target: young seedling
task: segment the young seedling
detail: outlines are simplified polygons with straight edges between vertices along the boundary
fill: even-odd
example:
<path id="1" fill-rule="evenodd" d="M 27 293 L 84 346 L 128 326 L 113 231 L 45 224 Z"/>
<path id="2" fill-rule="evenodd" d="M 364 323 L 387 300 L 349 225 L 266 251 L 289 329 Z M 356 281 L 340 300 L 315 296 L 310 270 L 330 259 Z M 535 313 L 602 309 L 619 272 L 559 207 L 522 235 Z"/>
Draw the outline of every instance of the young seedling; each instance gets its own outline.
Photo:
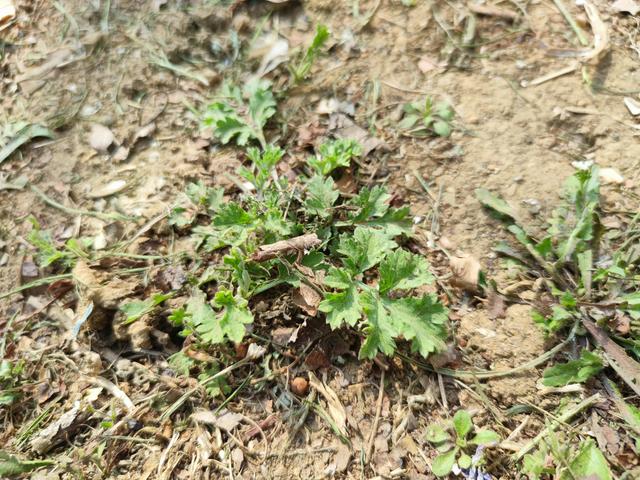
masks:
<path id="1" fill-rule="evenodd" d="M 474 426 L 470 414 L 465 410 L 459 410 L 454 416 L 452 421 L 444 424 L 433 424 L 428 427 L 426 440 L 433 444 L 439 453 L 432 462 L 432 472 L 439 477 L 443 477 L 458 469 L 468 472 L 472 468 L 478 471 L 481 458 L 473 459 L 469 452 L 473 449 L 481 455 L 483 447 L 497 444 L 500 440 L 499 434 L 491 430 L 478 429 Z"/>
<path id="2" fill-rule="evenodd" d="M 258 141 L 263 149 L 267 149 L 267 142 L 265 138 L 263 129 L 268 121 L 276 112 L 276 103 L 271 89 L 271 85 L 268 81 L 261 79 L 252 79 L 241 88 L 225 83 L 218 95 L 219 100 L 209 104 L 201 114 L 203 127 L 212 129 L 213 133 L 223 145 L 233 140 L 240 146 L 246 145 L 251 141 Z"/>
<path id="3" fill-rule="evenodd" d="M 284 151 L 278 147 L 269 145 L 261 154 L 259 149 L 255 147 L 251 147 L 247 149 L 247 156 L 251 163 L 251 168 L 242 167 L 239 174 L 251 183 L 256 188 L 257 192 L 261 195 L 267 183 L 271 177 L 276 165 L 284 155 Z"/>
<path id="4" fill-rule="evenodd" d="M 316 33 L 310 45 L 295 65 L 290 65 L 289 69 L 292 76 L 293 83 L 297 85 L 306 79 L 317 56 L 329 37 L 329 31 L 326 26 L 319 24 L 316 28 Z"/>
<path id="5" fill-rule="evenodd" d="M 318 155 L 312 157 L 307 160 L 308 164 L 313 168 L 318 175 L 323 176 L 327 176 L 337 168 L 349 166 L 352 158 L 359 156 L 361 153 L 361 148 L 359 144 L 353 140 L 349 139 L 338 139 L 338 140 L 322 143 L 318 149 Z"/>
<path id="6" fill-rule="evenodd" d="M 78 258 L 88 258 L 88 254 L 86 250 L 90 245 L 90 241 L 86 239 L 79 240 L 72 238 L 67 241 L 61 249 L 57 247 L 50 232 L 41 229 L 40 225 L 34 217 L 30 217 L 29 220 L 32 224 L 32 229 L 27 237 L 28 242 L 37 249 L 36 261 L 40 267 L 46 267 L 58 263 L 67 268 L 72 267 Z"/>
<path id="7" fill-rule="evenodd" d="M 418 101 L 410 103 L 404 105 L 404 116 L 397 126 L 401 129 L 414 136 L 425 136 L 434 135 L 442 137 L 448 137 L 451 133 L 452 129 L 451 122 L 454 116 L 454 112 L 450 105 L 446 102 L 440 102 L 433 104 L 433 100 L 431 96 L 426 96 L 423 102 Z"/>

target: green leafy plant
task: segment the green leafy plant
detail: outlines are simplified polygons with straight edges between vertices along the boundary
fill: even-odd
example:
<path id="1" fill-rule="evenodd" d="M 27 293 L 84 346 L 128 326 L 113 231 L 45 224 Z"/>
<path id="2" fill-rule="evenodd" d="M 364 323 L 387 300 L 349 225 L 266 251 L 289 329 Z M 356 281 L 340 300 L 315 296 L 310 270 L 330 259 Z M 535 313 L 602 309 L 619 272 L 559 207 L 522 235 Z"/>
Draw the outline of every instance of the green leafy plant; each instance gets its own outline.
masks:
<path id="1" fill-rule="evenodd" d="M 276 102 L 269 82 L 261 79 L 252 79 L 241 88 L 230 84 L 224 84 L 218 95 L 219 100 L 209 104 L 201 114 L 203 127 L 212 129 L 213 133 L 223 145 L 233 140 L 240 146 L 246 145 L 253 140 L 258 141 L 263 149 L 266 149 L 267 145 L 263 130 L 267 122 L 276 112 Z"/>
<path id="2" fill-rule="evenodd" d="M 550 334 L 556 334 L 580 323 L 586 326 L 593 325 L 593 319 L 581 306 L 588 304 L 597 310 L 598 323 L 603 327 L 615 323 L 615 317 L 627 315 L 632 319 L 628 333 L 621 335 L 614 331 L 609 334 L 619 344 L 640 359 L 640 331 L 633 320 L 640 313 L 635 272 L 640 258 L 622 232 L 607 232 L 600 220 L 603 214 L 600 204 L 599 170 L 596 165 L 586 170 L 580 170 L 567 180 L 562 201 L 553 212 L 543 233 L 523 222 L 516 211 L 504 200 L 484 189 L 477 190 L 476 194 L 481 203 L 497 218 L 503 221 L 521 248 L 515 248 L 505 243 L 497 244 L 496 251 L 522 263 L 526 268 L 535 270 L 537 275 L 544 278 L 555 301 L 552 305 L 546 304 L 534 314 L 534 320 Z M 548 372 L 547 382 L 559 383 L 569 378 L 573 381 L 584 381 L 602 366 L 592 355 L 586 353 L 581 359 L 562 366 L 561 370 Z M 602 336 L 593 337 L 605 349 L 610 345 L 602 340 Z M 614 302 L 616 309 L 597 308 Z M 620 376 L 626 381 L 630 374 Z M 594 327 L 588 332 L 594 335 Z"/>
<path id="3" fill-rule="evenodd" d="M 182 328 L 184 335 L 194 334 L 202 344 L 241 343 L 254 318 L 248 303 L 253 296 L 276 286 L 287 285 L 298 289 L 303 282 L 317 290 L 322 299 L 318 306 L 332 328 L 350 327 L 362 332 L 364 338 L 360 351 L 361 358 L 374 358 L 378 353 L 393 354 L 400 339 L 410 342 L 412 350 L 426 356 L 445 347 L 447 311 L 433 294 L 414 295 L 414 290 L 432 283 L 434 279 L 424 258 L 404 250 L 401 246 L 401 239 L 413 234 L 408 208 L 394 208 L 390 206 L 391 197 L 383 187 L 363 188 L 355 197 L 343 197 L 331 176 L 338 167 L 348 168 L 352 158 L 360 152 L 359 144 L 351 140 L 338 140 L 322 144 L 316 156 L 307 159 L 313 175 L 301 178 L 299 187 L 271 179 L 271 172 L 283 153 L 274 146 L 262 152 L 254 149 L 248 153 L 253 165 L 241 173 L 256 186 L 256 192 L 225 203 L 208 201 L 211 195 L 206 189 L 191 187 L 199 193 L 190 196 L 192 203 L 207 204 L 207 209 L 199 214 L 209 216 L 211 223 L 194 226 L 191 230 L 200 248 L 206 251 L 224 250 L 219 266 L 211 266 L 202 274 L 184 307 L 176 310 L 169 319 Z M 265 260 L 255 260 L 262 245 L 295 243 L 306 232 L 317 232 L 312 246 L 288 249 Z M 202 288 L 209 284 L 216 284 L 216 292 L 210 301 Z M 147 312 L 151 304 L 137 305 L 134 313 Z"/>
<path id="4" fill-rule="evenodd" d="M 449 103 L 443 101 L 434 104 L 432 97 L 426 96 L 424 100 L 405 104 L 403 109 L 404 113 L 403 117 L 398 125 L 399 128 L 415 136 L 427 136 L 434 135 L 442 137 L 447 137 L 451 134 L 452 128 L 451 122 L 454 116 L 454 112 Z"/>
<path id="5" fill-rule="evenodd" d="M 329 31 L 326 26 L 319 24 L 316 28 L 316 32 L 311 44 L 310 45 L 299 59 L 295 65 L 290 64 L 289 69 L 293 79 L 293 84 L 298 84 L 306 79 L 314 62 L 330 35 Z"/>
<path id="6" fill-rule="evenodd" d="M 585 382 L 590 378 L 598 374 L 603 368 L 603 364 L 601 358 L 597 355 L 583 348 L 579 359 L 556 365 L 545 370 L 543 374 L 543 384 L 547 386 L 563 386 L 572 383 L 581 383 Z"/>
<path id="7" fill-rule="evenodd" d="M 259 149 L 255 147 L 251 147 L 247 149 L 247 156 L 251 162 L 251 168 L 243 167 L 239 172 L 242 177 L 251 182 L 259 193 L 262 193 L 268 181 L 271 176 L 276 165 L 281 159 L 285 152 L 278 147 L 268 145 L 262 154 Z"/>
<path id="8" fill-rule="evenodd" d="M 357 227 L 352 234 L 345 234 L 340 237 L 337 251 L 341 256 L 341 265 L 330 268 L 324 283 L 335 291 L 326 294 L 319 309 L 327 314 L 327 321 L 334 330 L 344 324 L 354 327 L 361 322 L 365 337 L 359 353 L 360 358 L 373 358 L 380 352 L 390 356 L 396 348 L 395 338 L 401 337 L 411 341 L 413 350 L 426 357 L 431 353 L 443 349 L 446 335 L 445 325 L 447 312 L 434 295 L 395 298 L 396 293 L 432 283 L 434 279 L 430 273 L 425 259 L 397 248 L 397 244 L 382 231 L 371 228 Z M 373 286 L 365 284 L 363 273 L 377 266 L 379 274 L 377 285 Z"/>
<path id="9" fill-rule="evenodd" d="M 356 141 L 349 139 L 339 139 L 337 140 L 323 143 L 318 149 L 318 155 L 312 157 L 308 159 L 308 164 L 315 170 L 318 175 L 324 176 L 328 175 L 336 169 L 342 167 L 349 167 L 351 159 L 361 154 L 361 147 Z"/>
<path id="10" fill-rule="evenodd" d="M 428 427 L 426 437 L 427 441 L 434 445 L 439 453 L 432 462 L 432 472 L 437 476 L 441 477 L 446 476 L 453 471 L 456 464 L 460 469 L 469 469 L 472 465 L 472 457 L 469 452 L 473 449 L 496 444 L 500 441 L 499 435 L 492 430 L 478 429 L 473 425 L 471 415 L 465 410 L 458 410 L 451 421 L 441 424 L 432 424 Z"/>

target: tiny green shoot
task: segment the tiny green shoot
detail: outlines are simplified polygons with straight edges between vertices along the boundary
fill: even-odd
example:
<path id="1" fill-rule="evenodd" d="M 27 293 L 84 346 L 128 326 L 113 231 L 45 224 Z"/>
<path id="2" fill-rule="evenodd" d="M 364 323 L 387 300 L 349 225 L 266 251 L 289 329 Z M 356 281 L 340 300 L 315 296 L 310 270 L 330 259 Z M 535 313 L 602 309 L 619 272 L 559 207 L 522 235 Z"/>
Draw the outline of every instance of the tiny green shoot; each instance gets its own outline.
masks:
<path id="1" fill-rule="evenodd" d="M 454 116 L 454 112 L 450 104 L 444 101 L 433 104 L 433 98 L 427 95 L 424 100 L 405 104 L 403 109 L 404 113 L 403 117 L 398 125 L 399 129 L 407 132 L 408 134 L 421 137 L 433 135 L 443 137 L 447 137 L 451 134 L 452 128 L 451 122 Z"/>
<path id="2" fill-rule="evenodd" d="M 316 32 L 312 42 L 298 61 L 289 67 L 292 78 L 294 84 L 298 84 L 305 80 L 308 76 L 315 60 L 319 54 L 322 48 L 328 39 L 330 35 L 329 31 L 325 25 L 319 24 L 316 28 Z"/>
<path id="3" fill-rule="evenodd" d="M 445 477 L 453 471 L 456 465 L 461 469 L 468 469 L 473 466 L 477 468 L 481 460 L 474 461 L 470 453 L 478 448 L 497 444 L 501 439 L 495 431 L 484 429 L 479 429 L 474 426 L 471 416 L 466 410 L 458 410 L 451 421 L 441 424 L 434 423 L 428 426 L 426 440 L 434 446 L 439 453 L 432 462 L 432 472 L 439 477 Z"/>

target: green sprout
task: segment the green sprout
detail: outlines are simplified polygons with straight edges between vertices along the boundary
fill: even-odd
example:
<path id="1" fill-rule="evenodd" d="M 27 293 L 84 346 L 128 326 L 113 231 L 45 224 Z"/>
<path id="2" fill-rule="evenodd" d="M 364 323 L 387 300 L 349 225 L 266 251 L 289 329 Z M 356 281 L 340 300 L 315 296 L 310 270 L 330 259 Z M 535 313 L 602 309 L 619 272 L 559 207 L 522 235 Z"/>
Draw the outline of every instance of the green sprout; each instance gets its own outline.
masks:
<path id="1" fill-rule="evenodd" d="M 316 33 L 311 44 L 296 64 L 289 67 L 291 74 L 293 77 L 293 83 L 298 84 L 306 79 L 316 58 L 320 52 L 321 49 L 329 38 L 330 34 L 326 26 L 319 24 L 316 28 Z"/>
<path id="2" fill-rule="evenodd" d="M 427 441 L 434 445 L 439 453 L 432 463 L 432 472 L 439 477 L 444 477 L 453 471 L 455 464 L 461 469 L 468 469 L 472 467 L 472 457 L 469 453 L 472 449 L 497 444 L 500 440 L 499 434 L 491 430 L 477 429 L 473 424 L 471 416 L 466 410 L 458 410 L 451 421 L 444 424 L 432 424 L 428 427 L 426 437 Z"/>
<path id="3" fill-rule="evenodd" d="M 426 96 L 424 102 L 414 102 L 403 105 L 404 115 L 398 125 L 400 129 L 406 131 L 410 134 L 416 136 L 425 136 L 434 135 L 442 137 L 447 137 L 451 134 L 452 128 L 451 122 L 454 116 L 454 112 L 451 106 L 446 102 L 439 102 L 434 104 L 432 97 Z"/>

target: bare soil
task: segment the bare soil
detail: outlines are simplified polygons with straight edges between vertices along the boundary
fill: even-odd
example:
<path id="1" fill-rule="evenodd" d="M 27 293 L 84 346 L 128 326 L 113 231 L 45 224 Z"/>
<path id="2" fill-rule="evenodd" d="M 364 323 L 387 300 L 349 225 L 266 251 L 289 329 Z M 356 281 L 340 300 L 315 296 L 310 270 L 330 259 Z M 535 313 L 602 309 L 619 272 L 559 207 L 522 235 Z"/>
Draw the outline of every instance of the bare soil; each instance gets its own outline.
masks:
<path id="1" fill-rule="evenodd" d="M 256 29 L 288 39 L 291 50 L 310 41 L 317 23 L 325 23 L 332 32 L 329 51 L 318 59 L 307 82 L 289 91 L 270 130 L 288 150 L 287 166 L 302 160 L 333 131 L 329 116 L 317 110 L 321 102 L 334 98 L 354 108 L 350 119 L 386 144 L 361 158 L 358 177 L 364 183 L 387 184 L 394 195 L 411 205 L 414 216 L 427 218 L 420 233 L 435 271 L 446 285 L 451 272 L 440 245 L 453 254 L 472 254 L 501 291 L 518 282 L 491 248 L 506 237 L 500 225 L 483 211 L 473 192 L 479 186 L 501 194 L 532 223 L 541 227 L 557 200 L 565 179 L 575 171 L 572 162 L 592 160 L 623 175 L 624 184 L 602 187 L 610 211 L 636 211 L 640 185 L 638 128 L 623 102 L 624 95 L 637 98 L 640 79 L 637 17 L 614 12 L 607 1 L 595 1 L 611 37 L 608 52 L 596 68 L 591 65 L 525 89 L 524 83 L 565 67 L 575 60 L 552 52 L 577 49 L 575 36 L 553 2 L 503 2 L 499 5 L 521 15 L 516 22 L 479 14 L 472 48 L 451 46 L 447 35 L 460 39 L 468 12 L 463 2 L 420 2 L 410 8 L 395 0 L 369 1 L 239 2 L 128 1 L 17 1 L 18 21 L 0 34 L 3 125 L 20 120 L 56 126 L 55 140 L 35 139 L 0 165 L 0 184 L 22 177 L 68 210 L 50 207 L 28 186 L 19 190 L 0 187 L 0 292 L 8 292 L 33 278 L 26 267 L 33 266 L 34 250 L 27 240 L 31 215 L 59 241 L 78 236 L 104 238 L 108 246 L 137 236 L 126 252 L 133 254 L 195 253 L 188 239 L 176 237 L 163 218 L 189 180 L 234 189 L 233 174 L 245 159 L 240 150 L 220 146 L 200 128 L 194 112 L 207 102 L 223 80 L 245 81 L 261 60 L 247 55 Z M 162 318 L 124 328 L 113 326 L 113 311 L 123 299 L 139 297 L 166 272 L 168 262 L 121 260 L 101 265 L 111 298 L 103 302 L 111 317 L 97 319 L 73 341 L 67 333 L 82 312 L 72 295 L 84 287 L 67 279 L 57 285 L 68 292 L 58 296 L 55 288 L 32 289 L 0 299 L 0 326 L 10 361 L 24 360 L 28 378 L 20 405 L 1 407 L 0 446 L 25 458 L 47 457 L 56 462 L 29 478 L 248 478 L 433 478 L 428 465 L 435 454 L 425 440 L 426 426 L 461 407 L 475 410 L 477 423 L 497 428 L 505 438 L 530 414 L 532 418 L 511 442 L 521 446 L 545 425 L 539 413 L 504 415 L 511 406 L 533 404 L 551 410 L 563 400 L 561 394 L 541 397 L 537 385 L 544 365 L 517 374 L 468 384 L 397 359 L 388 360 L 382 396 L 380 365 L 356 360 L 348 336 L 333 338 L 346 345 L 315 373 L 335 392 L 347 413 L 348 445 L 341 441 L 320 414 L 289 393 L 291 379 L 313 370 L 305 361 L 257 383 L 254 369 L 245 366 L 228 377 L 235 388 L 251 374 L 250 382 L 224 408 L 241 416 L 230 431 L 190 420 L 192 411 L 217 409 L 221 402 L 198 391 L 169 419 L 159 417 L 167 405 L 195 386 L 197 380 L 175 376 L 165 358 L 184 347 Z M 535 359 L 558 342 L 545 337 L 531 319 L 534 285 L 526 281 L 502 318 L 492 318 L 484 300 L 458 290 L 450 307 L 454 333 L 449 368 L 505 370 Z M 131 397 L 135 408 L 127 412 L 106 389 L 93 404 L 96 412 L 39 456 L 30 442 L 19 443 L 27 427 L 44 414 L 35 432 L 54 422 L 96 387 L 95 377 L 104 377 Z M 455 128 L 450 138 L 415 138 L 397 129 L 403 104 L 427 96 L 449 101 L 456 111 Z M 288 293 L 264 301 L 276 325 L 293 326 L 281 320 L 283 314 L 296 315 Z M 115 135 L 115 144 L 102 154 L 89 144 L 93 124 L 105 125 Z M 506 452 L 490 454 L 494 478 L 518 478 Z M 136 223 L 78 214 L 77 209 L 140 217 Z M 284 87 L 289 77 L 283 65 L 268 75 L 279 89 Z M 568 1 L 573 16 L 590 32 L 584 10 Z M 113 195 L 98 195 L 115 179 L 127 184 Z M 99 423 L 109 420 L 121 427 L 106 439 Z M 608 455 L 615 467 L 633 469 L 638 459 L 624 463 Z M 182 69 L 182 73 L 156 65 L 164 57 Z M 142 276 L 112 272 L 150 266 Z M 303 345 L 284 352 L 295 360 L 302 354 Z M 37 271 L 38 277 L 62 273 L 51 268 Z M 283 356 L 267 366 L 273 371 L 285 364 Z M 364 461 L 371 438 L 373 456 Z M 430 186 L 426 194 L 418 175 Z M 330 408 L 321 396 L 317 404 Z"/>

